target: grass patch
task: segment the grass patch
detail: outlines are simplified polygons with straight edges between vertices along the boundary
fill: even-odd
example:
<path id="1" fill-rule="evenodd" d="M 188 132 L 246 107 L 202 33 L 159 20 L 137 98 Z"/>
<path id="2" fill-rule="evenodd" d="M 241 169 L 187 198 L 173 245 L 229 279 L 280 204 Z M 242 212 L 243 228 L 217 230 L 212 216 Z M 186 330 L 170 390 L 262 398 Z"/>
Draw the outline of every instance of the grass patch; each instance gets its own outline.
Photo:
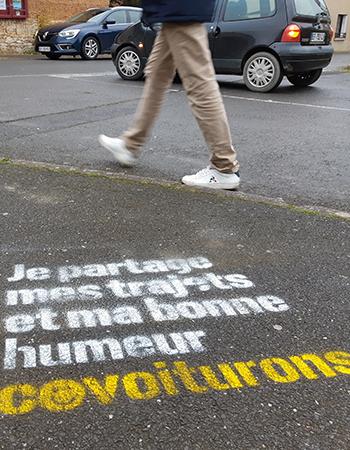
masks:
<path id="1" fill-rule="evenodd" d="M 35 55 L 37 54 L 34 49 L 35 48 L 28 48 L 24 50 L 23 53 L 24 56 L 28 56 L 28 55 L 30 56 Z"/>
<path id="2" fill-rule="evenodd" d="M 11 158 L 7 157 L 1 157 L 0 160 L 0 164 L 7 164 L 11 162 Z"/>

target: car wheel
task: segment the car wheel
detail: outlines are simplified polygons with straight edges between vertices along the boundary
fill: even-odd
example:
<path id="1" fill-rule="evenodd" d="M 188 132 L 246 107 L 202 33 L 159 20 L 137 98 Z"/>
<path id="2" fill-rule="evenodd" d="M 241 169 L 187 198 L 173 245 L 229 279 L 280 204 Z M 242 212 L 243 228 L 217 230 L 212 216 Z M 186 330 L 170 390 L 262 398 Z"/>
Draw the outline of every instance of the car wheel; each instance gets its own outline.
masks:
<path id="1" fill-rule="evenodd" d="M 58 60 L 61 56 L 60 54 L 50 53 L 45 53 L 45 55 L 48 59 L 53 60 Z"/>
<path id="2" fill-rule="evenodd" d="M 283 75 L 280 63 L 276 57 L 270 53 L 266 52 L 258 52 L 250 57 L 245 63 L 243 73 L 244 81 L 248 89 L 252 91 L 266 93 L 278 87 L 283 79 Z"/>
<path id="3" fill-rule="evenodd" d="M 117 71 L 120 77 L 125 80 L 139 80 L 143 78 L 144 65 L 141 59 L 139 52 L 133 47 L 125 47 L 118 53 L 115 61 Z"/>
<path id="4" fill-rule="evenodd" d="M 99 42 L 96 37 L 90 36 L 89 36 L 82 42 L 81 51 L 81 55 L 82 59 L 87 60 L 93 60 L 97 58 L 99 54 L 100 50 Z"/>
<path id="5" fill-rule="evenodd" d="M 320 77 L 322 73 L 322 69 L 317 69 L 319 70 L 314 70 L 312 71 L 299 73 L 292 75 L 288 75 L 287 78 L 291 84 L 292 84 L 298 87 L 305 87 L 310 85 L 316 82 Z"/>

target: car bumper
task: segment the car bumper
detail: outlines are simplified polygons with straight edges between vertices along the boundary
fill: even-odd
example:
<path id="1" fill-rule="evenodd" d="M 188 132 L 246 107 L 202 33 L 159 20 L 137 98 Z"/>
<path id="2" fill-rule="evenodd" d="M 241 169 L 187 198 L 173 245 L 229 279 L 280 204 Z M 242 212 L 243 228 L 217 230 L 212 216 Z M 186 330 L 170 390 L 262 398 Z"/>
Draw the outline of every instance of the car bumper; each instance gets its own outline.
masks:
<path id="1" fill-rule="evenodd" d="M 271 49 L 278 54 L 284 70 L 286 74 L 298 73 L 320 69 L 327 67 L 331 61 L 334 51 L 332 45 L 305 45 L 290 43 L 275 43 L 270 46 Z"/>
<path id="2" fill-rule="evenodd" d="M 36 40 L 34 45 L 35 51 L 43 54 L 48 53 L 58 54 L 63 55 L 77 55 L 80 51 L 80 43 L 77 39 L 73 40 L 61 39 L 56 38 L 48 41 L 42 41 Z M 45 49 L 44 51 L 41 49 Z"/>
<path id="3" fill-rule="evenodd" d="M 111 53 L 113 60 L 115 60 L 120 48 L 120 45 L 118 45 L 115 43 L 113 43 L 111 49 Z"/>

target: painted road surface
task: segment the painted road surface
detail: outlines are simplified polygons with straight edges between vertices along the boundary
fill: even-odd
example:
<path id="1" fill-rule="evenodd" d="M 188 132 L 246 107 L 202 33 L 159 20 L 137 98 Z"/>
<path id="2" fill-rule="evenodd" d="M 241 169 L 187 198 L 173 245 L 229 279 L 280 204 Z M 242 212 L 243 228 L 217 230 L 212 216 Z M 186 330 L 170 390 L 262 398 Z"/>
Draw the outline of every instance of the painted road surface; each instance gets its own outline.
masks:
<path id="1" fill-rule="evenodd" d="M 349 329 L 349 222 L 304 213 L 184 188 L 117 180 L 1 165 L 1 244 L 0 281 L 2 326 L 0 407 L 1 415 L 1 449 L 70 449 L 346 449 L 350 448 L 349 424 L 350 362 Z"/>

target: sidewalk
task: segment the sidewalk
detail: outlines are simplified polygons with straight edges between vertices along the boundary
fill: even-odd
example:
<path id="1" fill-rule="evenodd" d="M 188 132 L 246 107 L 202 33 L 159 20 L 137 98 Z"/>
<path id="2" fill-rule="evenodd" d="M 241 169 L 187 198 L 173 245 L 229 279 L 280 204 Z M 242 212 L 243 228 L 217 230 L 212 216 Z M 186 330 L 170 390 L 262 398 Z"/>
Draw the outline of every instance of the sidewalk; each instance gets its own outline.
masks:
<path id="1" fill-rule="evenodd" d="M 350 67 L 350 53 L 335 53 L 330 64 L 325 70 L 327 72 L 336 72 L 341 71 L 346 67 Z"/>
<path id="2" fill-rule="evenodd" d="M 349 384 L 348 308 L 349 296 L 349 222 L 209 192 L 157 182 L 72 174 L 68 171 L 0 165 L 0 197 L 1 258 L 0 263 L 1 318 L 4 325 L 0 355 L 3 359 L 0 389 L 0 410 L 2 414 L 2 448 L 49 450 L 56 448 L 75 449 L 235 449 L 349 449 L 349 406 L 345 399 Z"/>

